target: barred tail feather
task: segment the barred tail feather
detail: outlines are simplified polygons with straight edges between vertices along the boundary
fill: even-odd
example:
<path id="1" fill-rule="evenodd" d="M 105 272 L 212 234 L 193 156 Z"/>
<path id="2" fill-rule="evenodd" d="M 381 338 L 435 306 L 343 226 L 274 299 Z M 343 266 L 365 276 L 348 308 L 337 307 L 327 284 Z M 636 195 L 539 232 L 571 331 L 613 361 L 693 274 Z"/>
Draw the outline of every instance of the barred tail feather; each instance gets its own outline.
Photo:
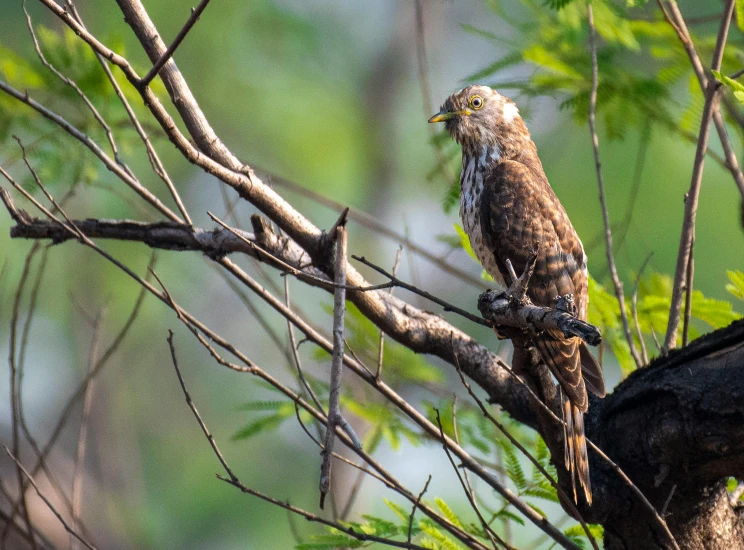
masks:
<path id="1" fill-rule="evenodd" d="M 577 480 L 583 491 L 587 504 L 592 505 L 591 485 L 584 427 L 583 412 L 571 403 L 569 399 L 564 395 L 563 400 L 564 433 L 565 439 L 564 458 L 566 469 L 570 472 L 574 501 L 578 502 L 577 489 Z"/>

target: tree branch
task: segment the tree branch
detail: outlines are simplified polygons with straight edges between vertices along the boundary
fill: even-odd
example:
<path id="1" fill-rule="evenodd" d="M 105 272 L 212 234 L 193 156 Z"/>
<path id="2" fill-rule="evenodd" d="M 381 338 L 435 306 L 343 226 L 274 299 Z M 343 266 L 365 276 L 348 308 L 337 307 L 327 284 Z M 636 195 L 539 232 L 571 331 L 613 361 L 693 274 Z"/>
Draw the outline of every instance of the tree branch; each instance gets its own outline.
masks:
<path id="1" fill-rule="evenodd" d="M 202 0 L 196 8 L 192 8 L 190 16 L 185 24 L 181 29 L 172 43 L 155 63 L 148 73 L 139 81 L 139 86 L 144 87 L 148 86 L 150 82 L 154 79 L 161 69 L 171 58 L 182 41 L 197 21 L 208 4 L 211 0 Z"/>
<path id="2" fill-rule="evenodd" d="M 592 6 L 589 2 L 587 8 L 592 67 L 592 85 L 590 94 L 589 113 L 589 123 L 592 140 L 596 172 L 605 231 L 606 253 L 607 261 L 619 306 L 623 328 L 630 352 L 638 368 L 642 365 L 642 361 L 634 342 L 628 319 L 622 282 L 619 277 L 616 266 L 612 246 L 612 235 L 608 210 L 605 197 L 604 182 L 602 174 L 599 152 L 599 144 L 595 120 L 596 106 L 598 87 L 598 70 L 596 37 Z"/>
<path id="3" fill-rule="evenodd" d="M 676 342 L 680 316 L 682 300 L 686 285 L 686 277 L 695 231 L 695 223 L 699 194 L 704 166 L 705 157 L 710 131 L 710 122 L 714 112 L 718 93 L 717 81 L 708 78 L 705 100 L 689 192 L 685 195 L 685 211 L 673 286 L 669 319 L 665 340 L 661 352 L 666 353 L 676 346 Z M 726 8 L 722 17 L 710 70 L 720 70 L 725 45 L 736 0 L 727 0 Z"/>

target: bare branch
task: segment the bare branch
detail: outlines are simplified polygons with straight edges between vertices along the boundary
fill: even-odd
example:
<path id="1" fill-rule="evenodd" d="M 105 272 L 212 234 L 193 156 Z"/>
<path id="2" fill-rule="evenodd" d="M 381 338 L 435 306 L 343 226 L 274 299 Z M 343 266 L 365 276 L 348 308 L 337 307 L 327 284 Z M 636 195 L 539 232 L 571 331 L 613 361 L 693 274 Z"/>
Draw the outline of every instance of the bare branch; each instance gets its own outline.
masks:
<path id="1" fill-rule="evenodd" d="M 644 270 L 654 253 L 650 253 L 641 266 L 637 275 L 631 300 L 632 312 L 634 320 L 637 336 L 640 343 L 643 363 L 643 365 L 647 365 L 649 360 L 645 343 L 641 330 L 638 316 L 637 303 L 638 290 L 640 281 Z"/>
<path id="2" fill-rule="evenodd" d="M 627 316 L 623 286 L 616 268 L 612 244 L 612 235 L 608 209 L 606 204 L 604 184 L 599 153 L 599 143 L 595 121 L 598 84 L 598 70 L 596 36 L 592 6 L 589 2 L 587 8 L 592 67 L 592 83 L 589 107 L 589 123 L 592 141 L 599 194 L 605 230 L 605 240 L 607 261 L 619 306 L 623 327 L 632 357 L 639 368 L 643 363 L 637 351 Z"/>
<path id="3" fill-rule="evenodd" d="M 336 245 L 335 278 L 336 287 L 334 291 L 333 340 L 333 348 L 330 379 L 328 421 L 322 455 L 322 461 L 320 481 L 320 508 L 324 507 L 325 497 L 330 488 L 331 480 L 331 453 L 333 452 L 335 429 L 336 425 L 341 425 L 340 397 L 342 373 L 342 364 L 344 353 L 344 327 L 346 292 L 345 288 L 346 282 L 347 232 L 343 221 L 335 229 L 334 234 Z"/>
<path id="4" fill-rule="evenodd" d="M 488 523 L 482 515 L 473 495 L 464 481 L 454 460 L 446 444 L 443 444 L 443 448 L 448 459 L 454 470 L 470 504 L 478 518 L 484 531 L 491 541 L 495 548 L 499 544 L 504 548 L 508 550 L 516 550 L 510 545 L 509 545 L 491 529 Z M 440 416 L 439 410 L 435 408 L 436 417 L 442 442 L 445 438 Z"/>
<path id="5" fill-rule="evenodd" d="M 36 52 L 42 63 L 46 67 L 65 84 L 71 87 L 83 101 L 95 119 L 104 131 L 108 140 L 115 160 L 130 176 L 135 177 L 130 169 L 119 156 L 119 152 L 111 128 L 87 96 L 76 83 L 58 70 L 47 60 L 42 51 L 35 32 L 31 18 L 26 7 L 26 0 L 22 0 L 22 8 L 25 15 L 27 24 Z"/>
<path id="6" fill-rule="evenodd" d="M 80 541 L 83 545 L 91 550 L 96 550 L 95 547 L 90 544 L 86 541 L 70 527 L 53 505 L 39 489 L 36 483 L 32 477 L 21 464 L 6 446 L 5 449 L 9 457 L 14 461 L 17 466 L 23 473 L 35 489 L 37 494 L 45 503 L 62 524 L 66 531 Z"/>
<path id="7" fill-rule="evenodd" d="M 86 379 L 83 402 L 83 408 L 79 431 L 75 462 L 73 472 L 72 498 L 73 518 L 73 524 L 79 530 L 82 505 L 83 474 L 87 444 L 88 431 L 95 378 L 90 376 L 94 370 L 98 361 L 98 351 L 103 321 L 104 312 L 100 311 L 94 320 L 93 335 L 88 358 L 88 371 Z M 75 541 L 71 541 L 73 549 L 77 548 Z"/>
<path id="8" fill-rule="evenodd" d="M 710 122 L 714 112 L 714 107 L 717 102 L 718 88 L 714 79 L 709 79 L 707 83 L 704 105 L 698 141 L 690 186 L 685 198 L 685 211 L 673 286 L 669 319 L 666 335 L 662 349 L 663 354 L 676 347 L 676 342 L 681 308 L 687 270 L 695 233 L 695 223 L 700 187 L 702 180 L 706 150 L 710 133 Z M 735 4 L 735 0 L 727 0 L 726 7 L 722 16 L 710 70 L 719 70 Z M 676 8 L 676 3 L 672 3 Z"/>
<path id="9" fill-rule="evenodd" d="M 95 55 L 117 96 L 124 108 L 137 133 L 144 144 L 153 170 L 163 181 L 168 189 L 181 214 L 188 225 L 192 225 L 191 219 L 177 191 L 148 136 L 138 119 L 111 70 L 105 58 L 98 52 L 94 50 Z M 69 0 L 67 0 L 67 7 L 73 15 L 75 20 L 85 29 L 85 25 L 74 4 Z"/>
<path id="10" fill-rule="evenodd" d="M 98 157 L 108 169 L 116 175 L 147 202 L 171 220 L 181 222 L 180 218 L 163 204 L 157 197 L 144 187 L 123 168 L 108 156 L 93 140 L 62 117 L 31 98 L 27 93 L 22 93 L 0 80 L 0 90 L 26 104 L 38 112 L 43 116 L 56 124 L 82 143 Z"/>
<path id="11" fill-rule="evenodd" d="M 20 402 L 22 397 L 19 390 L 18 369 L 16 358 L 16 347 L 17 329 L 22 295 L 29 276 L 32 260 L 40 248 L 34 245 L 26 257 L 19 284 L 16 292 L 12 310 L 9 343 L 9 358 L 10 382 L 9 386 L 12 427 L 12 444 L 14 456 L 20 456 L 20 432 L 21 422 L 20 415 L 21 407 Z M 31 539 L 32 547 L 37 548 L 25 493 L 25 485 L 23 481 L 22 468 L 18 462 L 16 472 L 18 484 L 18 503 L 12 507 L 11 517 L 12 521 L 17 508 L 19 508 Z M 2 540 L 4 546 L 9 530 L 10 523 L 8 523 L 2 533 Z"/>
<path id="12" fill-rule="evenodd" d="M 708 87 L 708 77 L 695 47 L 684 19 L 675 0 L 656 0 L 666 20 L 674 30 L 681 42 L 688 56 L 704 95 Z M 724 167 L 730 171 L 744 201 L 744 177 L 739 165 L 736 153 L 731 142 L 718 104 L 714 102 L 712 118 L 721 142 L 725 157 Z M 724 14 L 714 16 L 720 21 Z M 710 149 L 706 153 L 711 154 Z M 665 9 L 665 4 L 669 9 Z M 692 141 L 696 143 L 698 139 Z"/>
<path id="13" fill-rule="evenodd" d="M 685 305 L 683 322 L 682 341 L 682 345 L 685 346 L 688 344 L 689 330 L 689 326 L 691 317 L 692 303 L 692 295 L 694 280 L 694 251 L 695 237 L 693 236 L 690 244 L 689 255 L 687 261 L 687 266 L 685 290 Z"/>
<path id="14" fill-rule="evenodd" d="M 414 503 L 409 518 L 407 536 L 407 542 L 411 543 L 412 534 L 413 522 L 415 514 L 417 508 L 420 504 L 424 494 L 425 494 L 433 476 L 429 475 L 425 484 L 422 490 L 419 494 Z"/>
<path id="15" fill-rule="evenodd" d="M 139 85 L 145 88 L 159 72 L 165 63 L 169 61 L 182 41 L 197 21 L 208 4 L 211 0 L 202 0 L 196 8 L 192 8 L 191 13 L 187 21 L 177 35 L 173 42 L 161 56 L 146 75 L 140 80 Z"/>

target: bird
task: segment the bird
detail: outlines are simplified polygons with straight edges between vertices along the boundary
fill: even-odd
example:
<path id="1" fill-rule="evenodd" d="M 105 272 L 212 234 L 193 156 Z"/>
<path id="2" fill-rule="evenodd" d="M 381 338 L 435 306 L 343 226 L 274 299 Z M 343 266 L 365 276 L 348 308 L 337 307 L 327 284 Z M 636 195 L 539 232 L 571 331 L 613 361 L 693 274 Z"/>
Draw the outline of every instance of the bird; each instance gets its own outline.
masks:
<path id="1" fill-rule="evenodd" d="M 536 256 L 534 272 L 528 282 L 527 295 L 534 305 L 553 307 L 557 297 L 572 295 L 577 318 L 587 320 L 588 292 L 587 260 L 582 243 L 566 212 L 549 183 L 535 145 L 515 103 L 488 86 L 472 85 L 456 92 L 446 99 L 439 112 L 429 119 L 429 123 L 444 122 L 446 131 L 462 147 L 462 167 L 460 177 L 460 216 L 474 252 L 487 273 L 502 287 L 512 283 L 508 266 L 510 262 L 516 274 L 522 273 L 530 260 Z M 564 462 L 571 477 L 574 499 L 578 504 L 576 485 L 577 478 L 588 504 L 592 502 L 591 486 L 583 418 L 589 407 L 587 389 L 601 398 L 606 394 L 602 371 L 583 341 L 575 337 L 566 337 L 560 330 L 531 332 L 531 340 L 561 389 L 561 405 L 565 424 Z"/>

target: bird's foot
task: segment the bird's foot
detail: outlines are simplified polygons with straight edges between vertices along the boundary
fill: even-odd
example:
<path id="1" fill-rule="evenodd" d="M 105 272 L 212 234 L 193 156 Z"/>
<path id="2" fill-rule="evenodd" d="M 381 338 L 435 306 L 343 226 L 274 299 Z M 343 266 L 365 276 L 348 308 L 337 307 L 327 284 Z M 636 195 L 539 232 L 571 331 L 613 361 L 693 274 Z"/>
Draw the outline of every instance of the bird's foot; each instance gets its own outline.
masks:
<path id="1" fill-rule="evenodd" d="M 554 307 L 556 310 L 564 312 L 576 317 L 578 313 L 577 307 L 575 302 L 574 295 L 569 293 L 567 294 L 555 297 L 554 302 Z"/>

